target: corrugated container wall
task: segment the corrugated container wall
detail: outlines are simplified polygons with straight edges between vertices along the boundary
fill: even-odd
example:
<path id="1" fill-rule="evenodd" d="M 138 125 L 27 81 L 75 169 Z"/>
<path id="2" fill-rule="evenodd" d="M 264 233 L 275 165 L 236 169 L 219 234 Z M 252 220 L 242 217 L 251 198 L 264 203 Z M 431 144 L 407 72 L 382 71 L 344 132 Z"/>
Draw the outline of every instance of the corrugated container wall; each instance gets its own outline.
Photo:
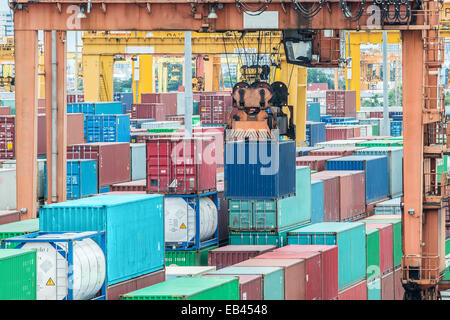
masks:
<path id="1" fill-rule="evenodd" d="M 339 221 L 339 209 L 340 197 L 339 176 L 332 174 L 328 171 L 324 171 L 312 174 L 311 177 L 312 180 L 318 180 L 323 182 L 323 221 L 317 221 L 320 222 L 335 222 Z"/>
<path id="2" fill-rule="evenodd" d="M 145 143 L 130 143 L 130 177 L 132 181 L 146 179 L 146 147 Z"/>
<path id="3" fill-rule="evenodd" d="M 366 266 L 367 274 L 366 272 L 366 277 L 369 282 L 373 281 L 375 279 L 379 278 L 381 274 L 380 269 L 380 232 L 376 229 L 372 229 L 366 225 L 366 257 L 367 261 Z"/>
<path id="4" fill-rule="evenodd" d="M 239 282 L 240 300 L 262 300 L 262 275 L 234 275 L 239 278 Z M 227 277 L 227 275 L 218 275 L 207 274 L 202 277 Z"/>
<path id="5" fill-rule="evenodd" d="M 365 228 L 364 224 L 357 222 L 341 222 L 337 223 L 329 222 L 324 222 L 297 229 L 288 233 L 288 244 L 304 245 L 309 244 L 334 245 L 338 245 L 339 277 L 339 290 L 342 290 L 366 278 L 366 259 L 365 236 Z"/>
<path id="6" fill-rule="evenodd" d="M 129 292 L 135 291 L 155 284 L 160 283 L 165 281 L 165 269 L 158 271 L 118 283 L 107 287 L 107 296 L 106 300 L 119 300 L 120 296 Z"/>
<path id="7" fill-rule="evenodd" d="M 315 146 L 317 142 L 318 143 L 325 141 L 326 141 L 325 131 L 325 123 L 319 122 L 313 122 L 307 121 L 306 124 L 306 141 L 308 142 L 308 146 Z"/>
<path id="8" fill-rule="evenodd" d="M 11 223 L 0 225 L 0 240 L 23 235 L 26 234 L 33 233 L 39 231 L 39 219 L 29 219 Z M 13 248 L 17 246 L 16 244 L 7 244 L 7 248 Z"/>
<path id="9" fill-rule="evenodd" d="M 320 222 L 324 222 L 324 182 L 320 180 L 311 180 L 311 203 L 312 207 L 311 222 L 312 224 Z"/>
<path id="10" fill-rule="evenodd" d="M 388 160 L 386 156 L 350 156 L 337 159 L 332 159 L 327 162 L 327 170 L 362 170 L 365 172 L 366 196 L 366 203 L 373 202 L 387 197 L 389 193 L 388 164 Z"/>
<path id="11" fill-rule="evenodd" d="M 343 290 L 339 292 L 338 300 L 367 300 L 367 283 L 365 279 L 357 284 L 356 284 L 349 288 Z"/>
<path id="12" fill-rule="evenodd" d="M 249 259 L 270 251 L 277 247 L 274 245 L 229 245 L 212 250 L 208 252 L 208 265 L 212 266 L 216 266 L 217 270 L 221 269 L 225 267 L 230 266 Z"/>
<path id="13" fill-rule="evenodd" d="M 387 274 L 381 277 L 381 299 L 384 300 L 394 300 L 394 274 L 395 273 L 391 272 Z"/>
<path id="14" fill-rule="evenodd" d="M 0 116 L 0 159 L 15 159 L 15 116 Z"/>
<path id="15" fill-rule="evenodd" d="M 108 285 L 110 285 L 148 273 L 162 269 L 164 265 L 164 226 L 163 195 L 141 195 L 125 194 L 116 196 L 112 195 L 104 195 L 43 206 L 40 211 L 40 230 L 49 232 L 68 231 L 106 231 L 106 243 L 107 275 Z"/>
<path id="16" fill-rule="evenodd" d="M 36 300 L 36 282 L 37 272 L 36 268 L 37 264 L 36 250 L 16 249 L 0 249 L 0 300 Z"/>
<path id="17" fill-rule="evenodd" d="M 86 123 L 85 130 L 86 140 L 88 143 L 97 142 L 130 142 L 130 119 L 129 115 L 86 115 Z"/>
<path id="18" fill-rule="evenodd" d="M 16 209 L 16 168 L 0 168 L 0 210 L 7 210 Z"/>
<path id="19" fill-rule="evenodd" d="M 320 172 L 320 171 L 324 171 L 326 166 L 326 162 L 331 159 L 337 158 L 340 156 L 303 156 L 301 157 L 297 157 L 296 160 L 296 165 L 299 166 L 309 166 L 312 170 Z"/>
<path id="20" fill-rule="evenodd" d="M 174 265 L 183 266 L 208 266 L 208 252 L 217 248 L 216 244 L 197 250 L 193 250 L 165 251 L 165 265 L 168 266 Z"/>
<path id="21" fill-rule="evenodd" d="M 310 151 L 309 155 L 314 156 L 339 156 L 341 157 L 353 155 L 356 151 L 363 150 L 365 149 L 362 147 L 353 147 L 349 146 L 347 147 L 328 147 Z"/>
<path id="22" fill-rule="evenodd" d="M 374 212 L 375 215 L 401 215 L 401 199 L 402 198 L 399 197 L 392 199 L 378 203 L 375 205 Z"/>
<path id="23" fill-rule="evenodd" d="M 295 141 L 286 141 L 272 143 L 248 142 L 228 142 L 225 146 L 225 198 L 239 200 L 270 200 L 295 195 Z"/>
<path id="24" fill-rule="evenodd" d="M 393 227 L 391 224 L 375 223 L 366 223 L 366 229 L 375 229 L 379 231 L 379 245 L 380 249 L 379 253 L 380 267 L 380 274 L 383 275 L 393 271 Z"/>
<path id="25" fill-rule="evenodd" d="M 21 215 L 21 214 L 19 211 L 15 210 L 0 210 L 0 225 L 2 225 L 6 224 L 20 221 Z"/>

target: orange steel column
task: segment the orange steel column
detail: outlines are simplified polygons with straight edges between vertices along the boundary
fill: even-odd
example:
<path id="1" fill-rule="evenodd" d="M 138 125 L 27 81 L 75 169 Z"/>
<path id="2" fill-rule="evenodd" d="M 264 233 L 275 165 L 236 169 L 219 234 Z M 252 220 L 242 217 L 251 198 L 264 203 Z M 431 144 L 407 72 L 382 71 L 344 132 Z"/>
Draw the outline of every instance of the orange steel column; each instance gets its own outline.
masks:
<path id="1" fill-rule="evenodd" d="M 422 36 L 422 31 L 402 31 L 402 68 L 403 90 L 404 144 L 404 172 L 403 177 L 404 181 L 404 207 L 402 221 L 403 219 L 403 251 L 404 255 L 421 255 L 422 232 L 423 168 L 423 131 L 422 120 L 423 82 L 424 46 Z M 417 261 L 416 267 L 420 265 L 420 261 Z M 412 209 L 415 214 L 410 214 Z"/>
<path id="2" fill-rule="evenodd" d="M 48 204 L 52 203 L 52 135 L 52 44 L 51 31 L 44 31 L 44 62 L 45 84 L 45 93 L 46 101 L 45 99 L 46 111 L 46 152 L 47 174 L 47 202 Z"/>
<path id="3" fill-rule="evenodd" d="M 66 31 L 61 31 L 56 33 L 56 47 L 57 69 L 57 148 L 58 152 L 57 159 L 57 201 L 60 202 L 65 201 L 67 196 L 66 189 L 67 184 L 66 180 L 67 168 L 66 162 L 67 148 L 67 117 L 66 115 L 67 111 L 66 72 Z"/>
<path id="4" fill-rule="evenodd" d="M 15 30 L 14 36 L 15 40 L 15 72 L 16 76 L 15 81 L 16 125 L 15 129 L 16 149 L 17 181 L 16 185 L 17 207 L 18 210 L 25 209 L 22 218 L 25 219 L 35 218 L 37 205 L 37 119 L 36 115 L 37 101 L 37 87 L 38 83 L 37 70 L 37 31 L 25 31 Z"/>

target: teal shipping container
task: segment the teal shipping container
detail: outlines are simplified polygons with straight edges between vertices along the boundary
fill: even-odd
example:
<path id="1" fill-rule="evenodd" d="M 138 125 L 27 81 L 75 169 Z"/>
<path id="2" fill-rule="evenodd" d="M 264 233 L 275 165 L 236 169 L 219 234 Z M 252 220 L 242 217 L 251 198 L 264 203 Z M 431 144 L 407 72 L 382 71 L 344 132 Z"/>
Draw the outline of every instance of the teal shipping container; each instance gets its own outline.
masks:
<path id="1" fill-rule="evenodd" d="M 323 222 L 300 228 L 292 231 L 288 233 L 288 245 L 307 245 L 311 244 L 318 245 L 338 245 L 338 286 L 340 291 L 366 279 L 366 241 L 365 224 L 357 222 Z"/>
<path id="2" fill-rule="evenodd" d="M 120 195 L 102 195 L 43 206 L 40 210 L 39 222 L 41 231 L 53 232 L 68 231 L 80 232 L 87 231 L 106 231 L 106 261 L 108 286 L 110 285 L 162 269 L 164 265 L 164 223 L 163 196 L 147 194 L 122 194 Z"/>
<path id="3" fill-rule="evenodd" d="M 324 220 L 324 190 L 323 181 L 319 180 L 311 180 L 311 204 L 312 208 L 311 223 L 313 224 L 317 223 L 325 221 Z"/>
<path id="4" fill-rule="evenodd" d="M 381 300 L 381 280 L 379 277 L 367 282 L 367 300 Z"/>
<path id="5" fill-rule="evenodd" d="M 295 226 L 306 224 L 311 222 L 311 175 L 310 168 L 306 166 L 297 166 L 295 179 L 296 183 L 296 195 L 291 197 L 275 200 L 229 200 L 229 229 L 233 231 L 273 231 L 277 232 L 286 230 Z"/>
<path id="6" fill-rule="evenodd" d="M 243 267 L 229 266 L 213 272 L 207 274 L 234 275 L 262 275 L 262 292 L 263 300 L 284 300 L 284 269 L 280 267 Z"/>
<path id="7" fill-rule="evenodd" d="M 1 100 L 1 106 L 6 106 L 11 108 L 11 115 L 15 115 L 15 99 L 5 99 Z"/>
<path id="8" fill-rule="evenodd" d="M 318 102 L 310 102 L 308 103 L 307 104 L 307 120 L 309 121 L 320 122 L 320 103 Z"/>
<path id="9" fill-rule="evenodd" d="M 297 229 L 300 226 L 296 226 L 290 229 L 284 231 L 276 232 L 259 232 L 255 231 L 229 232 L 229 244 L 232 245 L 275 245 L 278 247 L 286 246 L 287 242 L 287 234 L 289 231 Z"/>
<path id="10" fill-rule="evenodd" d="M 375 147 L 373 148 L 367 148 L 363 150 L 354 152 L 354 155 L 378 155 L 387 156 L 388 160 L 389 187 L 389 194 L 392 198 L 403 194 L 403 147 Z"/>

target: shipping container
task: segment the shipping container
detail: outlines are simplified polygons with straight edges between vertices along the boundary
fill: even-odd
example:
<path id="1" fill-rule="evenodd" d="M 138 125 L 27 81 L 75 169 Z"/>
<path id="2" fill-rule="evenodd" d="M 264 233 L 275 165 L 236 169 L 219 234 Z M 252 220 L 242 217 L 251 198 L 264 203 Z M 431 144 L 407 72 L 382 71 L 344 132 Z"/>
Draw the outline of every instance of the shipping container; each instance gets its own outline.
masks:
<path id="1" fill-rule="evenodd" d="M 381 279 L 380 277 L 376 277 L 378 278 L 367 279 L 367 300 L 381 300 Z"/>
<path id="2" fill-rule="evenodd" d="M 148 273 L 162 269 L 164 265 L 164 224 L 163 195 L 155 195 L 125 194 L 123 195 L 104 195 L 48 205 L 41 207 L 39 223 L 41 231 L 55 232 L 62 231 L 106 231 L 106 241 L 107 275 L 108 285 L 110 285 Z"/>
<path id="3" fill-rule="evenodd" d="M 331 222 L 324 222 L 300 228 L 288 233 L 288 244 L 303 245 L 313 244 L 330 245 L 338 245 L 339 277 L 338 275 L 339 290 L 342 290 L 366 278 L 366 265 L 365 228 L 364 224 L 357 222 L 341 222 L 337 223 Z"/>
<path id="4" fill-rule="evenodd" d="M 6 239 L 32 233 L 39 231 L 39 219 L 28 219 L 10 223 L 2 225 L 0 225 L 0 240 Z M 17 246 L 16 244 L 7 244 L 7 248 L 13 248 Z"/>
<path id="5" fill-rule="evenodd" d="M 207 273 L 212 272 L 216 270 L 215 266 L 166 266 L 165 268 L 166 276 L 166 280 L 169 280 L 174 278 L 183 277 L 197 277 Z"/>
<path id="6" fill-rule="evenodd" d="M 388 161 L 387 156 L 364 156 L 350 156 L 336 159 L 332 159 L 327 162 L 327 170 L 363 170 L 365 174 L 365 185 L 366 203 L 369 203 L 386 198 L 389 193 Z"/>
<path id="7" fill-rule="evenodd" d="M 401 279 L 402 277 L 402 272 L 401 267 L 394 269 L 394 300 L 403 300 L 404 296 L 404 290 Z"/>
<path id="8" fill-rule="evenodd" d="M 356 91 L 352 90 L 327 90 L 326 93 L 326 112 L 328 115 L 346 117 L 356 117 Z"/>
<path id="9" fill-rule="evenodd" d="M 309 121 L 320 122 L 320 103 L 318 102 L 308 102 L 307 105 L 307 120 Z"/>
<path id="10" fill-rule="evenodd" d="M 130 292 L 121 296 L 120 300 L 239 300 L 239 280 L 235 277 L 182 277 L 169 280 L 135 291 Z"/>
<path id="11" fill-rule="evenodd" d="M 284 275 L 283 268 L 279 267 L 243 267 L 229 266 L 211 273 L 209 274 L 232 275 L 262 275 L 263 300 L 284 300 Z"/>
<path id="12" fill-rule="evenodd" d="M 217 248 L 217 245 L 215 245 L 195 250 L 188 250 L 184 251 L 180 250 L 176 251 L 165 251 L 165 265 L 168 266 L 174 265 L 183 266 L 208 266 L 208 252 Z"/>
<path id="13" fill-rule="evenodd" d="M 320 272 L 312 272 L 308 270 L 304 259 L 289 259 L 275 258 L 271 259 L 252 259 L 246 260 L 235 265 L 232 267 L 279 267 L 283 268 L 284 274 L 284 300 L 320 300 L 320 281 L 313 286 L 313 290 L 307 290 L 311 288 L 307 286 L 307 277 L 315 274 L 319 275 L 319 277 L 314 280 L 312 276 L 310 281 L 316 280 L 320 280 L 320 276 Z M 320 254 L 314 254 L 317 256 L 314 271 L 320 269 Z"/>
<path id="14" fill-rule="evenodd" d="M 357 151 L 363 150 L 366 148 L 360 147 L 353 147 L 349 146 L 351 147 L 328 147 L 310 151 L 309 155 L 314 156 L 338 156 L 343 157 L 352 155 Z"/>
<path id="15" fill-rule="evenodd" d="M 116 183 L 125 182 L 130 180 L 130 158 L 129 143 L 113 142 L 101 142 L 99 143 L 95 143 L 72 145 L 67 147 L 67 159 L 92 159 L 97 160 L 98 168 L 98 185 L 99 189 L 106 186 Z"/>
<path id="16" fill-rule="evenodd" d="M 191 194 L 211 191 L 216 189 L 216 175 L 215 146 L 213 138 L 180 138 L 151 140 L 147 140 L 147 192 L 153 192 L 183 194 Z"/>
<path id="17" fill-rule="evenodd" d="M 318 143 L 325 141 L 326 141 L 326 136 L 325 123 L 319 122 L 313 122 L 307 121 L 306 124 L 306 140 L 308 144 L 308 146 L 314 146 Z"/>
<path id="18" fill-rule="evenodd" d="M 317 221 L 320 222 L 335 222 L 339 221 L 340 217 L 339 213 L 340 211 L 340 177 L 329 171 L 322 171 L 311 175 L 311 180 L 317 180 L 323 182 L 323 221 Z"/>
<path id="19" fill-rule="evenodd" d="M 0 168 L 0 210 L 12 210 L 16 209 L 16 168 Z"/>
<path id="20" fill-rule="evenodd" d="M 325 128 L 325 141 L 330 142 L 331 142 L 335 140 L 344 140 L 355 137 L 355 128 L 353 126 L 331 125 L 327 125 Z M 356 136 L 359 137 L 359 134 Z"/>
<path id="21" fill-rule="evenodd" d="M 11 108 L 9 106 L 3 107 L 4 106 L 0 107 L 0 115 L 11 115 Z"/>
<path id="22" fill-rule="evenodd" d="M 381 273 L 380 268 L 380 234 L 378 229 L 370 228 L 366 223 L 366 271 L 367 269 L 366 275 L 366 279 L 370 282 L 375 279 L 380 277 Z"/>
<path id="23" fill-rule="evenodd" d="M 229 234 L 229 244 L 232 245 L 274 245 L 278 247 L 281 247 L 287 244 L 287 234 L 289 231 L 297 229 L 297 226 L 290 229 L 279 232 L 267 232 L 249 231 L 245 231 L 237 232 L 231 231 Z"/>
<path id="24" fill-rule="evenodd" d="M 109 115 L 122 114 L 123 108 L 121 102 L 81 102 L 77 103 L 67 103 L 67 113 L 83 113 L 86 115 L 94 115 L 107 114 Z"/>
<path id="25" fill-rule="evenodd" d="M 378 203 L 375 205 L 374 212 L 375 215 L 401 215 L 401 199 L 402 198 L 399 197 L 392 199 Z"/>
<path id="26" fill-rule="evenodd" d="M 339 158 L 339 156 L 314 156 L 310 155 L 312 156 L 307 156 L 297 157 L 296 160 L 296 165 L 299 166 L 308 166 L 313 170 L 320 172 L 325 170 L 327 161 L 331 159 Z"/>
<path id="27" fill-rule="evenodd" d="M 358 142 L 359 143 L 362 143 L 366 141 L 367 140 L 356 140 L 350 139 L 352 140 L 346 139 L 342 140 L 335 140 L 318 143 L 317 146 L 320 146 L 324 148 L 330 148 L 330 147 L 334 148 L 338 148 L 357 147 Z"/>
<path id="28" fill-rule="evenodd" d="M 135 291 L 155 284 L 160 283 L 165 281 L 165 269 L 157 271 L 147 274 L 131 279 L 121 282 L 115 284 L 107 287 L 107 296 L 106 300 L 119 300 L 120 296 L 129 292 Z"/>
<path id="29" fill-rule="evenodd" d="M 379 264 L 380 271 L 380 275 L 383 275 L 393 271 L 393 227 L 391 224 L 375 223 L 366 223 L 366 229 L 375 229 L 379 231 L 379 258 L 380 266 Z"/>
<path id="30" fill-rule="evenodd" d="M 0 300 L 36 300 L 36 281 L 37 273 L 36 268 L 37 265 L 36 250 L 19 249 L 0 249 Z"/>
<path id="31" fill-rule="evenodd" d="M 320 222 L 324 222 L 324 182 L 320 180 L 311 180 L 311 212 L 312 210 L 311 219 L 312 224 Z"/>
<path id="32" fill-rule="evenodd" d="M 44 198 L 45 192 L 45 169 L 46 159 L 37 159 L 37 171 L 38 169 L 37 176 L 37 199 L 39 200 Z M 6 160 L 2 161 L 2 165 L 1 163 L 2 168 L 16 168 L 16 162 L 15 158 L 10 160 Z M 0 187 L 1 185 L 1 180 L 0 182 Z M 0 198 L 0 202 L 1 204 L 1 200 Z M 16 190 L 13 191 L 16 192 Z"/>
<path id="33" fill-rule="evenodd" d="M 85 128 L 85 133 L 87 143 L 100 142 L 130 142 L 130 119 L 128 115 L 86 115 Z"/>
<path id="34" fill-rule="evenodd" d="M 112 192 L 121 191 L 126 191 L 130 193 L 137 192 L 145 192 L 146 190 L 146 181 L 147 180 L 143 179 L 142 180 L 138 180 L 121 183 L 111 185 L 110 187 L 110 191 Z"/>
<path id="35" fill-rule="evenodd" d="M 374 148 L 369 148 L 355 152 L 355 155 L 379 155 L 386 156 L 388 159 L 389 191 L 388 195 L 393 198 L 402 195 L 403 191 L 403 147 L 372 147 Z"/>
<path id="36" fill-rule="evenodd" d="M 254 259 L 277 258 L 287 258 L 285 259 L 297 258 L 306 259 L 306 262 L 308 278 L 307 285 L 313 293 L 317 283 L 321 283 L 321 287 L 320 291 L 322 300 L 332 300 L 338 297 L 338 247 L 335 245 L 287 245 L 256 257 Z M 317 263 L 316 253 L 320 253 L 320 262 L 319 264 L 321 273 L 317 274 Z"/>
<path id="37" fill-rule="evenodd" d="M 203 94 L 200 96 L 199 107 L 200 120 L 203 125 L 207 124 L 216 125 L 222 125 L 226 124 L 228 114 L 231 110 L 232 106 L 232 97 L 230 93 L 226 95 L 218 95 L 220 94 L 207 95 Z"/>
<path id="38" fill-rule="evenodd" d="M 130 175 L 131 181 L 146 179 L 146 147 L 145 143 L 130 143 Z"/>
<path id="39" fill-rule="evenodd" d="M 242 141 L 236 142 L 227 142 L 225 146 L 225 198 L 237 200 L 271 200 L 295 195 L 295 141 L 284 140 L 284 141 L 268 143 L 256 142 L 246 142 Z"/>
<path id="40" fill-rule="evenodd" d="M 15 116 L 0 116 L 0 159 L 15 159 Z"/>
<path id="41" fill-rule="evenodd" d="M 15 210 L 0 210 L 0 225 L 2 225 L 6 224 L 20 221 L 21 217 L 21 213 L 19 211 Z"/>
<path id="42" fill-rule="evenodd" d="M 202 277 L 224 277 L 233 276 L 238 277 L 239 281 L 240 300 L 262 300 L 262 275 L 221 275 L 207 274 Z"/>
<path id="43" fill-rule="evenodd" d="M 394 300 L 394 274 L 395 273 L 391 272 L 389 273 L 384 275 L 381 279 L 381 300 Z"/>
<path id="44" fill-rule="evenodd" d="M 366 280 L 364 280 L 354 285 L 339 292 L 338 299 L 339 300 L 367 300 L 367 284 Z"/>
<path id="45" fill-rule="evenodd" d="M 229 229 L 233 231 L 282 231 L 297 226 L 311 222 L 311 192 L 310 167 L 298 166 L 297 165 L 295 175 L 296 192 L 294 196 L 277 200 L 229 200 L 228 206 L 229 208 Z"/>
<path id="46" fill-rule="evenodd" d="M 296 147 L 296 155 L 297 157 L 306 156 L 312 153 L 313 151 L 323 149 L 323 147 L 317 146 L 313 146 L 309 147 Z"/>
<path id="47" fill-rule="evenodd" d="M 403 141 L 397 140 L 372 140 L 370 141 L 362 141 L 364 142 L 358 141 L 359 142 L 355 145 L 358 146 L 367 148 L 380 147 L 399 147 L 403 145 Z"/>
<path id="48" fill-rule="evenodd" d="M 221 177 L 217 174 L 217 193 L 219 206 L 218 209 L 218 235 L 219 245 L 227 245 L 229 240 L 229 226 L 228 228 L 229 220 L 228 201 L 224 197 L 224 189 L 223 174 L 220 182 Z"/>
<path id="49" fill-rule="evenodd" d="M 133 94 L 132 92 L 123 92 L 119 93 L 114 93 L 114 101 L 119 101 L 121 102 L 123 107 L 122 112 L 123 113 L 125 114 L 127 111 L 131 110 L 131 106 L 133 102 L 134 99 Z"/>
<path id="50" fill-rule="evenodd" d="M 165 121 L 167 112 L 165 105 L 161 103 L 142 103 L 138 104 L 131 104 L 131 115 L 132 119 L 153 119 L 156 121 Z"/>
<path id="51" fill-rule="evenodd" d="M 208 266 L 216 266 L 217 270 L 221 269 L 225 267 L 233 265 L 257 256 L 266 252 L 269 252 L 277 247 L 274 245 L 229 245 L 208 251 Z"/>
<path id="52" fill-rule="evenodd" d="M 395 268 L 401 265 L 401 260 L 403 255 L 402 248 L 402 230 L 401 217 L 394 216 L 390 215 L 382 216 L 384 215 L 375 215 L 359 221 L 359 222 L 366 223 L 388 224 L 392 224 L 393 240 L 393 263 Z"/>

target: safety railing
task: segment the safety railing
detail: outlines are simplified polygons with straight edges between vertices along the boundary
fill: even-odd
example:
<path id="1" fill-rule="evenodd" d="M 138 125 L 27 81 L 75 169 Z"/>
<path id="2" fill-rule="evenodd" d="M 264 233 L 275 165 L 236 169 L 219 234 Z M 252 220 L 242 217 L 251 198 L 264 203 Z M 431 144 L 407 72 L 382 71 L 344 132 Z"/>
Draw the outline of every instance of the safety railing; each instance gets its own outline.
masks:
<path id="1" fill-rule="evenodd" d="M 402 259 L 402 283 L 415 282 L 419 284 L 434 284 L 440 281 L 440 261 L 439 256 L 431 256 L 409 255 L 405 255 Z"/>
<path id="2" fill-rule="evenodd" d="M 446 171 L 442 172 L 424 172 L 424 203 L 435 203 L 440 202 L 444 199 L 450 198 L 449 172 Z"/>

